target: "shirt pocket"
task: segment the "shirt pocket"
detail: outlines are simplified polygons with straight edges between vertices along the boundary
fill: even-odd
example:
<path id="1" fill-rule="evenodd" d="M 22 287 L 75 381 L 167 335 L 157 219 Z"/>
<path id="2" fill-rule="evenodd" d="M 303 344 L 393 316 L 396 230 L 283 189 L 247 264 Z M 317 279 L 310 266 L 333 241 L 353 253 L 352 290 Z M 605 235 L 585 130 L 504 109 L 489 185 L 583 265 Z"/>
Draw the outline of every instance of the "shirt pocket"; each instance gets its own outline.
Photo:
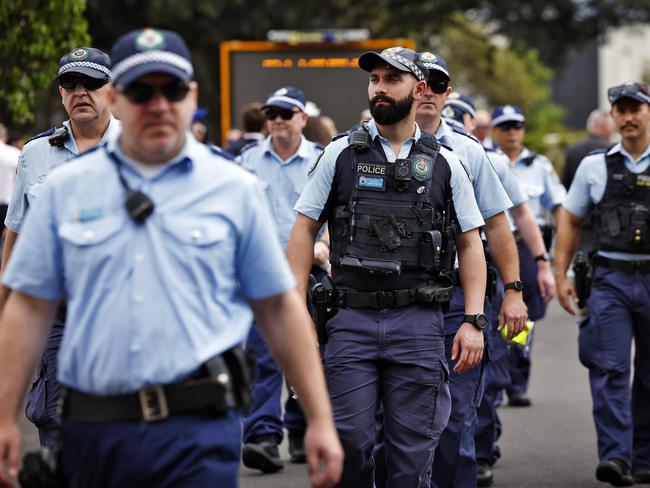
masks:
<path id="1" fill-rule="evenodd" d="M 540 198 L 544 192 L 544 187 L 542 184 L 528 183 L 523 183 L 521 186 L 531 200 Z"/>

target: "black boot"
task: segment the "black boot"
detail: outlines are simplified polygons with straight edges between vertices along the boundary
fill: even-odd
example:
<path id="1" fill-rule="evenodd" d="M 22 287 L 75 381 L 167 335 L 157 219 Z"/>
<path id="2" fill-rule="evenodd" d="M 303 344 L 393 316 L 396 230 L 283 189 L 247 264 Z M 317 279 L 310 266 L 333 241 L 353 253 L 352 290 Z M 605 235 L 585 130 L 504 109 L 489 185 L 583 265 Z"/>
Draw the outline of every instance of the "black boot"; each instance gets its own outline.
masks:
<path id="1" fill-rule="evenodd" d="M 242 451 L 242 460 L 244 465 L 249 468 L 260 470 L 265 473 L 273 473 L 283 469 L 284 465 L 279 455 L 278 444 L 278 439 L 274 436 L 265 436 L 260 438 L 253 442 L 249 442 L 244 445 Z"/>
<path id="2" fill-rule="evenodd" d="M 630 469 L 626 463 L 618 459 L 607 459 L 599 462 L 596 472 L 596 478 L 602 482 L 607 482 L 614 486 L 620 487 L 623 486 L 630 486 L 634 484 L 634 480 L 631 473 Z"/>

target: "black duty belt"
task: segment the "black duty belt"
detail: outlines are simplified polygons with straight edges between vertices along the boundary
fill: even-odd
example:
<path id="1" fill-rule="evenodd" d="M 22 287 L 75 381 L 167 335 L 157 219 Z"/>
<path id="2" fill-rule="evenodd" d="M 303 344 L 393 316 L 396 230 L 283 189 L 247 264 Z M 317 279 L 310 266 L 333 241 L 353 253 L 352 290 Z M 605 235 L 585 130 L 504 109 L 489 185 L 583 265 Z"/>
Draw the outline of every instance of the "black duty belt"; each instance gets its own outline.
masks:
<path id="1" fill-rule="evenodd" d="M 594 264 L 598 266 L 602 266 L 612 270 L 623 272 L 629 274 L 641 274 L 650 273 L 650 260 L 625 261 L 612 259 L 598 255 L 594 257 Z"/>
<path id="2" fill-rule="evenodd" d="M 416 290 L 406 289 L 402 290 L 366 292 L 339 290 L 340 304 L 345 307 L 352 308 L 371 308 L 375 309 L 392 308 L 406 306 L 418 302 Z"/>
<path id="3" fill-rule="evenodd" d="M 221 379 L 208 377 L 167 385 L 158 385 L 140 389 L 137 393 L 103 396 L 90 395 L 67 388 L 64 395 L 62 417 L 67 419 L 90 422 L 135 421 L 153 421 L 162 420 L 170 416 L 190 413 L 220 416 L 230 409 L 236 407 L 229 376 L 225 374 Z"/>

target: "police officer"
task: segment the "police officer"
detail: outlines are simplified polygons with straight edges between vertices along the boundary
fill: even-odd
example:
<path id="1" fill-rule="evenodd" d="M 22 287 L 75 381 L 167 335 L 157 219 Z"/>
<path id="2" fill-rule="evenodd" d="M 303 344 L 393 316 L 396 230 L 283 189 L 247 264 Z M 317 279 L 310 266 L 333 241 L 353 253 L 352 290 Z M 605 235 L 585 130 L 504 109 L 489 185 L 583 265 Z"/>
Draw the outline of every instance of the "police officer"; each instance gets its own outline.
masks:
<path id="1" fill-rule="evenodd" d="M 416 118 L 421 128 L 435 135 L 438 140 L 450 146 L 458 156 L 470 176 L 478 205 L 486 222 L 485 231 L 490 247 L 490 257 L 508 286 L 501 307 L 501 320 L 496 323 L 500 330 L 508 322 L 510 338 L 523 329 L 526 316 L 526 307 L 522 298 L 516 247 L 505 212 L 512 205 L 509 195 L 518 206 L 527 200 L 512 177 L 503 179 L 510 190 L 506 192 L 483 148 L 477 140 L 468 134 L 464 127 L 451 126 L 441 116 L 449 96 L 453 104 L 446 108 L 447 115 L 453 115 L 456 109 L 460 120 L 473 117 L 475 109 L 470 98 L 454 94 L 450 85 L 450 75 L 446 61 L 436 54 L 425 52 L 420 54 L 420 58 L 429 70 L 427 89 L 419 105 Z M 452 408 L 450 420 L 441 438 L 434 462 L 432 474 L 433 487 L 476 487 L 476 465 L 474 439 L 477 423 L 476 409 L 480 403 L 485 379 L 485 364 L 459 375 L 452 371 L 450 378 L 450 387 L 452 398 Z M 448 311 L 445 315 L 445 330 L 446 352 L 451 350 L 459 327 L 463 321 L 463 294 L 457 288 Z M 507 178 L 511 174 L 501 171 Z"/>
<path id="2" fill-rule="evenodd" d="M 110 62 L 109 56 L 98 49 L 79 47 L 60 58 L 58 73 L 56 78 L 63 105 L 70 118 L 58 129 L 52 128 L 32 138 L 24 147 L 19 160 L 16 175 L 16 182 L 5 221 L 8 230 L 3 255 L 3 269 L 7 264 L 27 211 L 38 196 L 51 170 L 98 144 L 102 144 L 119 129 L 119 123 L 111 114 L 108 101 Z M 61 387 L 57 380 L 57 354 L 62 339 L 65 310 L 62 304 L 53 324 L 41 362 L 37 369 L 27 401 L 26 415 L 38 427 L 41 446 L 53 447 L 58 444 L 58 432 L 59 420 L 56 410 Z M 0 290 L 0 305 L 4 305 L 8 291 L 7 287 Z"/>
<path id="3" fill-rule="evenodd" d="M 503 296 L 503 283 L 497 272 L 490 302 L 486 308 L 491 314 L 487 340 L 490 358 L 485 367 L 485 390 L 476 411 L 478 423 L 474 437 L 474 448 L 476 456 L 476 479 L 472 480 L 475 486 L 490 486 L 493 478 L 491 467 L 496 460 L 493 453 L 500 424 L 497 412 L 497 401 L 499 393 L 509 384 L 508 351 L 506 342 L 501 338 L 497 326 L 499 322 L 498 316 Z M 509 160 L 504 154 L 491 150 L 485 150 L 501 182 L 513 203 L 507 214 L 514 222 L 528 250 L 535 256 L 546 252 L 545 244 L 531 208 L 526 202 L 528 198 L 520 187 L 509 164 Z M 471 134 L 476 125 L 476 114 L 474 102 L 469 96 L 452 92 L 441 112 L 445 121 Z M 537 262 L 538 268 L 538 285 L 545 295 L 553 297 L 555 293 L 555 281 L 552 275 L 549 262 L 541 260 Z M 468 448 L 468 442 L 462 442 L 460 450 L 462 458 L 473 451 Z M 457 482 L 453 486 L 463 486 Z M 452 399 L 454 394 L 452 383 Z"/>
<path id="4" fill-rule="evenodd" d="M 198 92 L 189 51 L 182 39 L 174 32 L 146 29 L 125 34 L 113 47 L 110 97 L 114 113 L 123 121 L 123 131 L 115 139 L 53 172 L 28 216 L 3 280 L 12 290 L 0 327 L 0 352 L 4 363 L 0 385 L 0 474 L 15 475 L 20 438 L 15 416 L 59 297 L 66 295 L 68 310 L 66 331 L 59 357 L 59 378 L 66 388 L 62 417 L 62 469 L 69 487 L 106 486 L 215 486 L 236 487 L 241 441 L 240 419 L 234 409 L 246 402 L 245 362 L 236 346 L 245 339 L 251 319 L 248 300 L 278 359 L 300 395 L 310 426 L 306 433 L 312 486 L 332 486 L 341 467 L 341 456 L 307 311 L 294 288 L 295 282 L 274 233 L 264 193 L 255 177 L 212 153 L 210 149 L 187 135 Z"/>
<path id="5" fill-rule="evenodd" d="M 251 171 L 267 184 L 267 192 L 271 204 L 275 225 L 283 248 L 285 250 L 296 214 L 293 208 L 305 185 L 309 169 L 322 151 L 322 146 L 309 141 L 302 135 L 308 117 L 305 111 L 305 99 L 302 91 L 293 87 L 283 87 L 271 94 L 262 108 L 268 126 L 269 136 L 262 141 L 253 143 L 244 148 L 237 160 L 245 168 Z M 305 420 L 296 400 L 291 396 L 286 400 L 284 422 L 281 413 L 282 373 L 275 363 L 262 337 L 256 327 L 251 327 L 246 347 L 253 353 L 256 360 L 254 382 L 252 391 L 253 401 L 250 414 L 244 419 L 244 445 L 241 457 L 245 466 L 267 472 L 273 472 L 282 468 L 283 464 L 279 456 L 278 446 L 283 438 L 283 426 L 289 431 L 289 450 L 292 462 L 305 462 L 303 442 Z M 328 249 L 325 243 L 318 241 L 315 246 L 324 248 L 326 257 Z"/>
<path id="6" fill-rule="evenodd" d="M 552 226 L 547 223 L 545 211 L 556 215 L 565 196 L 566 192 L 548 158 L 528 150 L 523 144 L 525 133 L 525 118 L 521 108 L 509 105 L 497 107 L 492 114 L 493 136 L 500 150 L 508 156 L 512 168 L 529 198 L 528 202 L 534 212 L 545 241 L 546 248 L 550 249 L 552 238 Z M 528 308 L 529 319 L 535 321 L 544 317 L 547 303 L 552 298 L 545 290 L 539 288 L 537 264 L 540 261 L 550 261 L 548 252 L 537 255 L 531 254 L 524 242 L 520 240 L 517 245 L 519 253 L 524 299 Z M 510 347 L 509 354 L 511 383 L 507 389 L 510 405 L 518 407 L 529 407 L 531 403 L 527 393 L 531 364 L 530 356 L 532 347 L 532 341 L 529 348 Z"/>
<path id="7" fill-rule="evenodd" d="M 628 83 L 608 89 L 608 98 L 612 106 L 610 111 L 622 142 L 584 158 L 578 168 L 562 210 L 559 222 L 556 252 L 556 276 L 560 303 L 567 312 L 576 315 L 568 298 L 576 299 L 576 290 L 565 276 L 579 241 L 582 221 L 592 216 L 595 240 L 593 261 L 594 267 L 591 294 L 588 301 L 589 315 L 580 323 L 579 342 L 579 357 L 583 365 L 588 368 L 593 405 L 593 415 L 597 434 L 599 463 L 596 472 L 597 479 L 615 486 L 627 486 L 636 483 L 650 483 L 650 343 L 647 316 L 650 299 L 650 172 L 650 91 L 647 85 L 639 83 Z M 635 345 L 634 376 L 630 392 L 630 352 L 633 339 Z"/>
<path id="8" fill-rule="evenodd" d="M 473 367 L 481 362 L 483 349 L 485 262 L 477 228 L 483 224 L 466 173 L 455 156 L 414 123 L 417 104 L 426 89 L 427 69 L 412 50 L 399 47 L 362 54 L 358 65 L 370 73 L 368 91 L 372 121 L 329 144 L 315 166 L 296 207 L 299 213 L 288 246 L 289 260 L 304 290 L 311 265 L 313 242 L 322 223 L 328 221 L 332 248 L 330 259 L 338 313 L 327 322 L 328 341 L 325 352 L 325 369 L 337 427 L 347 456 L 341 486 L 373 486 L 373 451 L 375 436 L 375 416 L 379 402 L 383 402 L 383 428 L 386 447 L 387 487 L 429 486 L 433 453 L 450 411 L 441 304 L 451 296 L 449 277 L 452 273 L 454 251 L 448 247 L 454 237 L 447 227 L 449 217 L 457 222 L 461 281 L 466 294 L 464 323 L 454 343 L 452 355 L 457 373 Z"/>

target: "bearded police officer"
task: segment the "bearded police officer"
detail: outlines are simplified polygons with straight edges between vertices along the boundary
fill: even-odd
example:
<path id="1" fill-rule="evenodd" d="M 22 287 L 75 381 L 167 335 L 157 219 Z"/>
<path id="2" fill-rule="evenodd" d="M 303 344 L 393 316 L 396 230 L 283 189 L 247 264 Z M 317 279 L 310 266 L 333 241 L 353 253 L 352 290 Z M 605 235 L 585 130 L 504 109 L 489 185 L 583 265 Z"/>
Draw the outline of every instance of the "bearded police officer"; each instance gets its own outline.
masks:
<path id="1" fill-rule="evenodd" d="M 552 226 L 547 221 L 546 212 L 556 215 L 565 196 L 566 192 L 550 161 L 544 156 L 531 151 L 523 145 L 525 133 L 525 118 L 521 108 L 509 105 L 496 107 L 492 115 L 493 135 L 499 149 L 507 155 L 511 166 L 519 181 L 529 198 L 528 203 L 531 207 L 544 237 L 546 248 L 550 250 L 552 239 Z M 524 287 L 523 293 L 530 320 L 543 319 L 550 296 L 538 286 L 538 262 L 551 260 L 548 252 L 537 255 L 531 254 L 524 242 L 518 241 L 521 275 Z M 510 405 L 518 407 L 528 407 L 532 403 L 527 393 L 531 364 L 532 341 L 528 348 L 510 347 L 509 354 L 511 383 L 507 389 Z"/>
<path id="2" fill-rule="evenodd" d="M 19 159 L 16 176 L 16 182 L 5 222 L 8 230 L 3 253 L 3 269 L 7 265 L 27 211 L 37 198 L 51 170 L 84 152 L 97 144 L 102 144 L 119 130 L 119 122 L 110 114 L 108 98 L 110 69 L 110 58 L 99 49 L 80 47 L 61 57 L 56 79 L 64 108 L 70 117 L 61 128 L 53 128 L 36 136 L 25 145 Z M 27 400 L 26 416 L 38 427 L 41 446 L 53 447 L 58 444 L 59 419 L 56 410 L 61 387 L 57 380 L 57 356 L 63 333 L 63 324 L 65 320 L 65 309 L 62 305 L 54 321 L 41 362 L 37 369 Z M 0 305 L 4 305 L 9 290 L 3 286 L 0 292 Z"/>
<path id="3" fill-rule="evenodd" d="M 483 224 L 467 175 L 456 157 L 415 124 L 415 110 L 426 88 L 427 69 L 412 50 L 398 47 L 360 56 L 359 66 L 370 73 L 368 93 L 373 120 L 329 144 L 314 168 L 296 207 L 299 213 L 288 246 L 289 261 L 304 290 L 311 265 L 313 243 L 321 224 L 327 220 L 330 232 L 333 285 L 330 302 L 339 310 L 327 323 L 328 340 L 325 352 L 325 369 L 337 427 L 346 455 L 341 487 L 373 486 L 373 451 L 378 403 L 383 403 L 383 428 L 386 447 L 387 487 L 429 487 L 431 465 L 436 444 L 450 412 L 441 304 L 450 298 L 454 257 L 453 240 L 457 240 L 462 284 L 466 293 L 464 325 L 454 344 L 452 354 L 458 373 L 473 367 L 481 362 L 483 349 L 485 261 L 477 228 Z"/>
<path id="4" fill-rule="evenodd" d="M 236 410 L 247 403 L 246 363 L 237 345 L 245 339 L 252 319 L 248 300 L 277 358 L 299 393 L 309 423 L 306 438 L 312 486 L 330 486 L 337 480 L 342 461 L 308 314 L 294 287 L 295 283 L 271 224 L 267 201 L 258 180 L 187 135 L 198 93 L 188 48 L 176 33 L 145 28 L 122 36 L 113 47 L 110 101 L 124 128 L 117 137 L 52 174 L 28 215 L 3 280 L 12 291 L 0 325 L 0 356 L 4 359 L 0 387 L 0 472 L 4 478 L 15 474 L 21 439 L 15 416 L 40 348 L 44 343 L 56 299 L 66 295 L 68 310 L 65 335 L 59 357 L 59 378 L 66 388 L 62 403 L 63 473 L 69 487 L 108 486 L 237 486 L 242 424 Z"/>
<path id="5" fill-rule="evenodd" d="M 253 143 L 243 148 L 237 161 L 267 184 L 267 192 L 270 201 L 276 229 L 281 245 L 285 250 L 296 214 L 293 208 L 306 183 L 309 169 L 322 151 L 322 146 L 306 140 L 302 133 L 308 117 L 305 111 L 305 98 L 302 91 L 294 87 L 282 87 L 271 94 L 262 109 L 267 122 L 269 136 L 262 141 Z M 255 356 L 255 371 L 250 414 L 244 419 L 244 445 L 241 457 L 245 466 L 271 473 L 283 468 L 278 449 L 284 436 L 283 427 L 289 431 L 289 450 L 292 462 L 305 462 L 303 440 L 305 420 L 296 400 L 291 395 L 287 398 L 283 420 L 281 409 L 281 396 L 284 376 L 275 363 L 257 327 L 252 327 L 247 342 L 247 348 Z M 325 256 L 329 250 L 323 242 L 317 241 L 316 246 L 325 248 Z"/>
<path id="6" fill-rule="evenodd" d="M 576 289 L 565 276 L 579 241 L 582 222 L 591 215 L 594 229 L 593 279 L 588 304 L 588 316 L 580 322 L 579 357 L 583 365 L 588 368 L 593 405 L 593 415 L 597 434 L 599 463 L 595 474 L 598 480 L 620 486 L 650 482 L 650 334 L 647 318 L 650 289 L 650 92 L 647 85 L 639 83 L 628 83 L 608 89 L 608 97 L 612 107 L 610 111 L 622 142 L 584 158 L 578 168 L 561 213 L 556 250 L 556 275 L 560 303 L 570 314 L 576 314 L 568 298 L 577 299 Z M 631 347 L 633 339 L 635 344 L 634 376 L 630 392 Z"/>

